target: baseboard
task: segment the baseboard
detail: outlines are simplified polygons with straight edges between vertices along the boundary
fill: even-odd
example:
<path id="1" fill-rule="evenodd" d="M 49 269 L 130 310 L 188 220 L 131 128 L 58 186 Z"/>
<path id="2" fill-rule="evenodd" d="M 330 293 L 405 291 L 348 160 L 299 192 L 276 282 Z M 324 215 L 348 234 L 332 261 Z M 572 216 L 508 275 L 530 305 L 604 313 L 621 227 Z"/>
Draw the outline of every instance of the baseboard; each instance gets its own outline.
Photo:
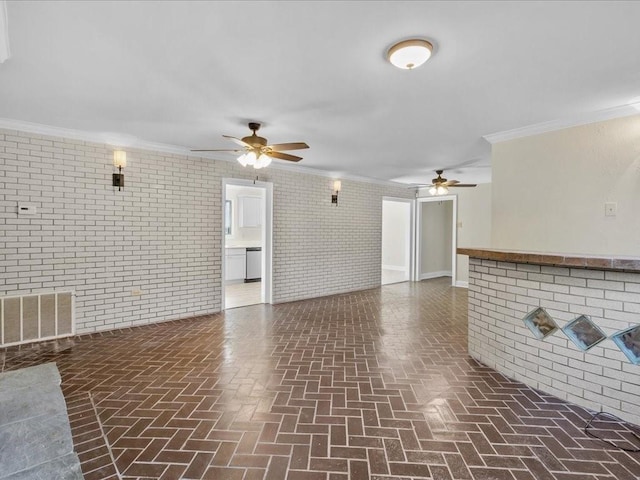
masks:
<path id="1" fill-rule="evenodd" d="M 449 277 L 453 276 L 451 271 L 435 271 L 437 272 L 422 273 L 419 277 L 420 280 L 423 280 L 447 276 Z"/>
<path id="2" fill-rule="evenodd" d="M 455 286 L 457 287 L 464 288 L 468 288 L 468 281 L 456 281 L 456 282 Z"/>
<path id="3" fill-rule="evenodd" d="M 389 265 L 382 265 L 382 270 L 402 271 L 406 271 L 406 267 L 401 266 Z"/>

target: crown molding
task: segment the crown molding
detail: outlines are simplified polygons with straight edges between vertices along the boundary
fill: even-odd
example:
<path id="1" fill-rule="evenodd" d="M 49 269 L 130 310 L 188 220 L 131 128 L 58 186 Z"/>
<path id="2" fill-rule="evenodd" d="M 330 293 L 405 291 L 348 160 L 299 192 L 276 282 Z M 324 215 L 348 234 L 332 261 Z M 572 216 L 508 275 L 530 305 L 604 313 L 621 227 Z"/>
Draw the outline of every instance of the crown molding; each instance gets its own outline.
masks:
<path id="1" fill-rule="evenodd" d="M 7 11 L 7 4 L 5 0 L 0 0 L 0 64 L 5 62 L 11 56 L 9 44 L 8 16 Z"/>
<path id="2" fill-rule="evenodd" d="M 550 121 L 495 133 L 489 134 L 482 137 L 491 144 L 502 142 L 519 138 L 541 134 L 564 129 L 572 127 L 634 115 L 638 115 L 639 111 L 631 105 L 624 105 L 585 114 L 577 117 Z"/>
<path id="3" fill-rule="evenodd" d="M 106 132 L 95 132 L 64 128 L 12 119 L 0 118 L 0 128 L 10 130 L 14 130 L 28 133 L 69 139 L 114 146 L 121 148 L 135 148 L 160 152 L 180 154 L 187 155 L 191 153 L 187 148 L 173 145 L 150 142 L 139 139 L 136 137 L 122 134 Z"/>
<path id="4" fill-rule="evenodd" d="M 194 153 L 185 147 L 168 144 L 149 142 L 136 137 L 122 134 L 105 132 L 93 132 L 59 127 L 5 118 L 0 118 L 0 129 L 13 130 L 28 133 L 53 137 L 58 137 L 125 148 L 132 148 L 149 151 L 167 153 L 234 163 L 237 161 L 233 158 L 220 158 L 214 155 L 200 152 Z M 305 166 L 290 164 L 283 164 L 274 162 L 267 168 L 336 179 L 348 180 L 385 186 L 406 188 L 407 184 L 333 171 L 327 171 Z"/>

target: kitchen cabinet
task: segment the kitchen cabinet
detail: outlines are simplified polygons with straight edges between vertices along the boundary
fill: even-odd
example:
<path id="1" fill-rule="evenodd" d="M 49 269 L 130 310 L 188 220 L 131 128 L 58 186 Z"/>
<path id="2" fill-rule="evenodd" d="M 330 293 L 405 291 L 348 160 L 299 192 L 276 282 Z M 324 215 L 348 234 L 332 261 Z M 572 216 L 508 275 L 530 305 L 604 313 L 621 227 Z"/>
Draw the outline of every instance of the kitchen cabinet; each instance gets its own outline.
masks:
<path id="1" fill-rule="evenodd" d="M 244 281 L 246 270 L 246 248 L 226 248 L 225 257 L 225 281 Z"/>
<path id="2" fill-rule="evenodd" d="M 262 198 L 254 196 L 238 196 L 238 201 L 239 205 L 238 212 L 238 222 L 240 227 L 257 227 L 262 225 Z"/>

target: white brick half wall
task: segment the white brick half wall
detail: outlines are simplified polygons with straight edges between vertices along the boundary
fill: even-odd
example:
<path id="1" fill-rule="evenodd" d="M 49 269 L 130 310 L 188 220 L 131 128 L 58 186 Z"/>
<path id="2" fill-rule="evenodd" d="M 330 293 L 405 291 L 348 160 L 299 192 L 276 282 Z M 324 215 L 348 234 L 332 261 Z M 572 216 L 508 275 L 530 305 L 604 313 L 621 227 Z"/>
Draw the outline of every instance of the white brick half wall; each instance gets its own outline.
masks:
<path id="1" fill-rule="evenodd" d="M 338 208 L 330 203 L 331 178 L 275 168 L 253 171 L 230 162 L 127 148 L 124 191 L 111 186 L 113 146 L 0 129 L 0 209 L 2 232 L 0 239 L 0 295 L 18 295 L 66 289 L 75 290 L 77 333 L 93 332 L 217 312 L 221 309 L 222 178 L 258 179 L 274 184 L 273 279 L 273 298 L 276 303 L 376 287 L 380 284 L 382 196 L 411 197 L 411 192 L 405 188 L 343 179 Z M 18 202 L 37 207 L 36 215 L 17 215 Z M 131 294 L 136 288 L 143 292 L 139 297 Z"/>
<path id="2" fill-rule="evenodd" d="M 584 353 L 560 330 L 542 340 L 537 340 L 522 320 L 528 313 L 538 307 L 543 307 L 561 328 L 570 321 L 582 314 L 586 315 L 609 336 L 618 331 L 640 323 L 640 274 L 498 262 L 471 258 L 469 272 L 469 352 L 472 357 L 510 377 L 538 389 L 593 410 L 613 413 L 630 422 L 640 425 L 640 366 L 631 363 L 609 337 Z"/>

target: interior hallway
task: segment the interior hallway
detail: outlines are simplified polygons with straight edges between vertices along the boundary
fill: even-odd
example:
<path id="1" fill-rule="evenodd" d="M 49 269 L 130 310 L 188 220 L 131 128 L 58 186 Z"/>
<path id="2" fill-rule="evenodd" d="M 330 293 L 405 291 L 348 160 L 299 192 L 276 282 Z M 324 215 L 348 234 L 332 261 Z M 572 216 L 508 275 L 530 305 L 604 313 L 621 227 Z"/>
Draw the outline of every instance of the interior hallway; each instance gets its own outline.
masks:
<path id="1" fill-rule="evenodd" d="M 247 283 L 238 283 L 225 285 L 225 309 L 235 308 L 237 307 L 253 305 L 262 303 L 261 296 L 261 282 L 251 282 Z"/>
<path id="2" fill-rule="evenodd" d="M 76 447 L 87 480 L 118 478 L 116 469 L 124 479 L 303 479 L 342 480 L 414 478 L 496 480 L 636 480 L 640 467 L 640 456 L 610 448 L 584 434 L 582 429 L 588 415 L 584 410 L 533 390 L 476 363 L 466 355 L 467 291 L 449 286 L 449 277 L 416 283 L 403 283 L 360 292 L 285 304 L 237 308 L 221 314 L 0 351 L 3 371 L 55 360 L 61 373 Z M 608 436 L 619 439 L 629 434 L 623 425 L 611 424 Z"/>

